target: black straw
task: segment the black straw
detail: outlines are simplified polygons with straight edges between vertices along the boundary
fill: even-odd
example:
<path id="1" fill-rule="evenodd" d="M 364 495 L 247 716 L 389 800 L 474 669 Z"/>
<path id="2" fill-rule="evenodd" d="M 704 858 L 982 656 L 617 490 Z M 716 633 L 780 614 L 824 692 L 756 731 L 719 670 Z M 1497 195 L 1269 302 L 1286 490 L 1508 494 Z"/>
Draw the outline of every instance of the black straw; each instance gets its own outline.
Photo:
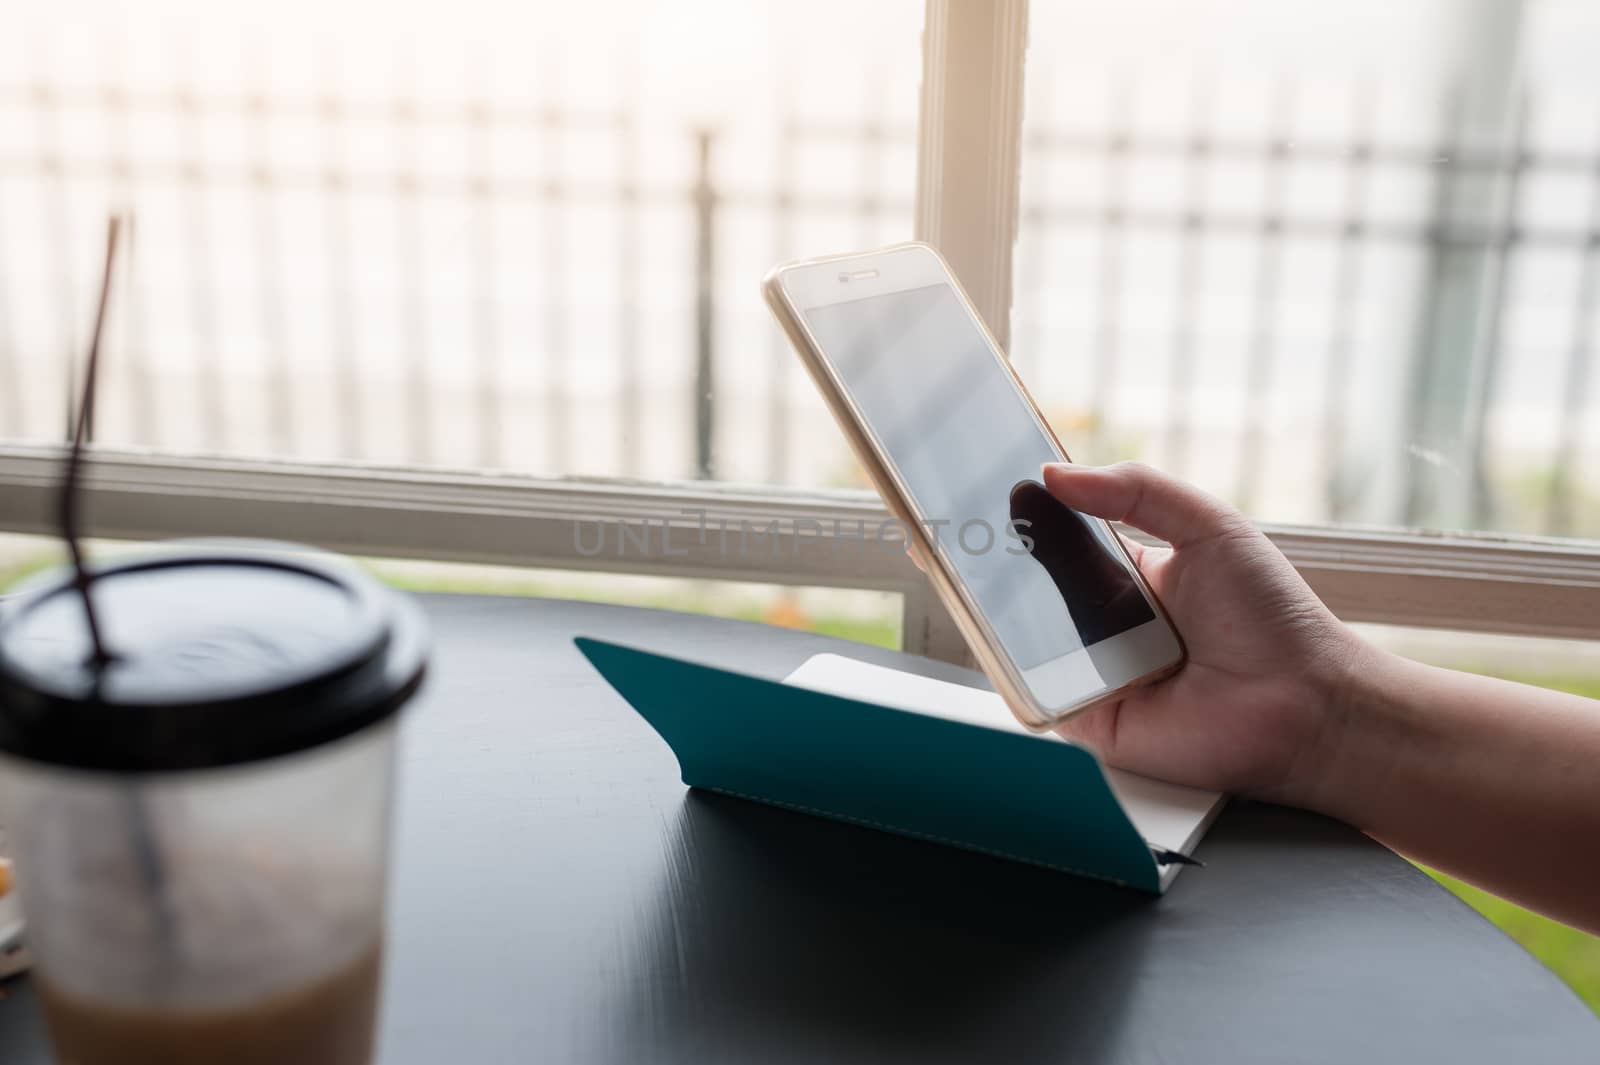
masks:
<path id="1" fill-rule="evenodd" d="M 61 534 L 66 543 L 75 572 L 75 585 L 80 595 L 93 648 L 92 661 L 97 670 L 114 659 L 105 643 L 91 593 L 92 575 L 86 565 L 80 543 L 80 487 L 84 450 L 92 422 L 100 347 L 114 273 L 121 219 L 114 215 L 109 218 L 104 272 L 93 333 L 88 355 L 77 418 L 73 427 L 71 444 L 58 501 L 58 514 Z"/>
<path id="2" fill-rule="evenodd" d="M 115 658 L 104 641 L 91 590 L 93 575 L 86 565 L 80 543 L 80 487 L 85 446 L 91 433 L 97 387 L 99 356 L 116 263 L 122 219 L 114 213 L 108 220 L 106 256 L 97 312 L 75 421 L 71 425 L 72 438 L 58 501 L 59 530 L 67 545 L 75 572 L 74 582 L 81 598 L 92 646 L 93 684 L 98 693 L 104 668 Z M 139 876 L 151 905 L 158 940 L 168 955 L 175 949 L 177 926 L 167 884 L 166 867 L 147 795 L 136 785 L 129 785 L 125 815 Z"/>

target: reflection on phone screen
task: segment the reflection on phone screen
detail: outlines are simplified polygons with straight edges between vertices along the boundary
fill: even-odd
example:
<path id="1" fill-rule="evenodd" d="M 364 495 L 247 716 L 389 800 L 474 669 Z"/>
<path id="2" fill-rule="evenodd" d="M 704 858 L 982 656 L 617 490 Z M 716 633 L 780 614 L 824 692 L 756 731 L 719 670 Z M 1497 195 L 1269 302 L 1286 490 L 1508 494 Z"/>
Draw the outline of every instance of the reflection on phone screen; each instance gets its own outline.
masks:
<path id="1" fill-rule="evenodd" d="M 1040 482 L 1022 480 L 1010 492 L 1011 520 L 1032 539 L 1029 557 L 1044 569 L 1065 603 L 1084 647 L 1153 620 L 1155 615 L 1121 560 L 1100 540 L 1089 520 L 1054 498 Z"/>
<path id="2" fill-rule="evenodd" d="M 1156 619 L 1106 528 L 1056 502 L 1038 481 L 1041 464 L 1063 459 L 950 286 L 937 284 L 807 309 L 805 317 L 848 392 L 905 483 L 917 511 L 1014 662 L 1025 671 Z"/>

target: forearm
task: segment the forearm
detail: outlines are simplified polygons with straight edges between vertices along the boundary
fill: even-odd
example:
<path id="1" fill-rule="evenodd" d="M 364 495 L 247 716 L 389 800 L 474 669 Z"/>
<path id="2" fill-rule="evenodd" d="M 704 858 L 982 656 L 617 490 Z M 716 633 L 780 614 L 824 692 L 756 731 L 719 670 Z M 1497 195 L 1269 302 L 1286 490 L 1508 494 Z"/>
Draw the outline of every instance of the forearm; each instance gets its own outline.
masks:
<path id="1" fill-rule="evenodd" d="M 1330 700 L 1329 742 L 1309 804 L 1355 825 L 1404 854 L 1566 922 L 1600 932 L 1600 704 L 1568 694 L 1425 666 L 1369 648 L 1353 667 L 1343 689 Z"/>

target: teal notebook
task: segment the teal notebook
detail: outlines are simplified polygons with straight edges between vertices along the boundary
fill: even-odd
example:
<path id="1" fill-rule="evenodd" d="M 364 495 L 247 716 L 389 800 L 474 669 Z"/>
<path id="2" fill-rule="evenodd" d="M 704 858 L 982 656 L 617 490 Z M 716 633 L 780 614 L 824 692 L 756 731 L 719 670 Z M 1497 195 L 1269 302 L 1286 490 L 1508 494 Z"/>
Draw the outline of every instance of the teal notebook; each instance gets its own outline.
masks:
<path id="1" fill-rule="evenodd" d="M 676 756 L 685 785 L 1158 893 L 1167 888 L 1220 806 L 1221 796 L 1108 771 L 1090 751 L 1053 736 L 1026 733 L 993 692 L 942 682 L 833 655 L 817 655 L 781 683 L 580 636 L 575 644 L 612 686 L 663 738 Z"/>

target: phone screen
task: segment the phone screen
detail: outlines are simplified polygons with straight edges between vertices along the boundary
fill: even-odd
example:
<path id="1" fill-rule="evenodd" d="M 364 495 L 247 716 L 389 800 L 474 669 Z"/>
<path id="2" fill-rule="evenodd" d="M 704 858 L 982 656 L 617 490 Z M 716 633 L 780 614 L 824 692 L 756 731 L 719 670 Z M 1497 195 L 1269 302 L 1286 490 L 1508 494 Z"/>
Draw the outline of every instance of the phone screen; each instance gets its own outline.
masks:
<path id="1" fill-rule="evenodd" d="M 1063 460 L 952 288 L 934 285 L 805 309 L 807 324 L 906 487 L 914 509 L 960 577 L 1010 658 L 1030 678 L 1053 661 L 1156 619 L 1105 526 L 1055 501 L 1040 483 L 1040 464 Z"/>

